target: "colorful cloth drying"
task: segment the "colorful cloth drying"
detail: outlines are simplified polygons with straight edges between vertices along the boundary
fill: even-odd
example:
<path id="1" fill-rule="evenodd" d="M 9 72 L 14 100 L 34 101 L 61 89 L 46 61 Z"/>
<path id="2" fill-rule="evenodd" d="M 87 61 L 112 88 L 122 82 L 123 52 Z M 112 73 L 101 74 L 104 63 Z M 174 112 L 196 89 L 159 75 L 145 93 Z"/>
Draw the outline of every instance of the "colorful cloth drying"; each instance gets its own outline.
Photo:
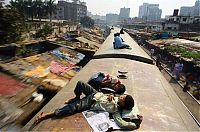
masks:
<path id="1" fill-rule="evenodd" d="M 13 96 L 17 94 L 17 93 L 27 87 L 26 86 L 24 83 L 19 82 L 16 80 L 10 77 L 5 76 L 1 75 L 0 76 L 0 96 Z"/>
<path id="2" fill-rule="evenodd" d="M 47 82 L 51 84 L 52 85 L 60 87 L 64 87 L 69 81 L 65 81 L 60 79 L 46 79 L 44 80 L 43 81 L 43 82 Z"/>
<path id="3" fill-rule="evenodd" d="M 69 66 L 64 66 L 59 63 L 55 61 L 52 61 L 50 65 L 50 68 L 49 68 L 52 73 L 63 76 L 65 72 L 66 72 L 76 67 L 71 65 Z"/>
<path id="4" fill-rule="evenodd" d="M 76 64 L 80 62 L 80 60 L 81 60 L 86 56 L 80 53 L 76 53 L 78 54 L 74 57 L 73 58 L 70 54 L 66 53 L 62 53 L 59 49 L 56 49 L 50 52 L 53 54 L 61 60 L 65 60 L 70 62 L 72 64 Z"/>
<path id="5" fill-rule="evenodd" d="M 40 78 L 43 77 L 47 76 L 49 73 L 49 68 L 45 68 L 47 69 L 43 68 L 45 67 L 39 66 L 34 69 L 28 72 L 25 72 L 24 74 L 25 76 L 36 77 Z"/>

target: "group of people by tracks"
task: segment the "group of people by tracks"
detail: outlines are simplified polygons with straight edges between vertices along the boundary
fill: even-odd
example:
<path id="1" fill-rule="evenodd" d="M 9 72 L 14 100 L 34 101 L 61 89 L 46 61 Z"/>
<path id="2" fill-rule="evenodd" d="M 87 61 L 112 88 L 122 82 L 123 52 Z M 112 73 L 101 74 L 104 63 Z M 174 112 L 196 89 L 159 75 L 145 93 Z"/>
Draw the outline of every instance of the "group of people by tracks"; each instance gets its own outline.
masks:
<path id="1" fill-rule="evenodd" d="M 190 92 L 193 97 L 198 100 L 200 100 L 200 71 L 194 66 L 179 56 L 180 57 L 171 56 L 173 55 L 169 54 L 166 50 L 163 50 L 157 47 L 148 46 L 148 42 L 144 41 L 147 43 L 140 45 L 143 47 L 147 50 L 150 55 L 155 61 L 156 66 L 160 69 L 158 70 L 163 70 L 163 69 L 167 70 L 174 79 L 179 83 L 180 83 L 183 89 L 183 92 Z"/>

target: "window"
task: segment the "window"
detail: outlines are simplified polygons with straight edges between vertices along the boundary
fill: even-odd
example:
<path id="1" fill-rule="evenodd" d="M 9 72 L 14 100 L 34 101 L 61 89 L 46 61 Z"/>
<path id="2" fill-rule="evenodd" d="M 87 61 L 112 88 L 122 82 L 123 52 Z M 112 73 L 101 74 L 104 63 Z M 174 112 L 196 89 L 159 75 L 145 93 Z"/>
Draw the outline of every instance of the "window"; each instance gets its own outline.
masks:
<path id="1" fill-rule="evenodd" d="M 184 21 L 185 21 L 188 19 L 186 18 L 181 19 Z"/>
<path id="2" fill-rule="evenodd" d="M 167 27 L 167 29 L 171 30 L 173 28 L 171 27 Z"/>

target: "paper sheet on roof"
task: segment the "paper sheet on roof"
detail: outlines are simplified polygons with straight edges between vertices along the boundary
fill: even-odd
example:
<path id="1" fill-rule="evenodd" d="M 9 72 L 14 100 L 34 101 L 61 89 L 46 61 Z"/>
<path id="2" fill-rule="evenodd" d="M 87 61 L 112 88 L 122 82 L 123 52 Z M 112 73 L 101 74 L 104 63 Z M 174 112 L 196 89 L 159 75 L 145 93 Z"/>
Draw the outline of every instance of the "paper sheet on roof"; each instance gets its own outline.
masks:
<path id="1" fill-rule="evenodd" d="M 114 119 L 109 119 L 109 113 L 107 112 L 100 112 L 100 113 L 92 111 L 85 111 L 83 112 L 82 112 L 84 116 L 88 122 L 90 126 L 91 126 L 94 131 L 95 132 L 104 132 L 108 130 L 108 129 L 112 127 L 114 129 L 120 129 L 120 127 L 112 120 Z"/>
<path id="2" fill-rule="evenodd" d="M 118 129 L 122 129 L 114 122 L 114 120 L 109 118 L 109 113 L 107 112 L 96 112 L 88 110 L 83 112 L 82 113 L 88 122 L 89 124 L 95 132 L 101 132 L 109 130 L 107 129 L 113 127 L 114 130 Z M 139 110 L 137 105 L 135 102 L 135 106 L 130 110 L 123 110 L 121 114 L 123 119 L 127 118 L 132 120 L 134 119 L 138 119 L 137 115 L 139 114 Z"/>

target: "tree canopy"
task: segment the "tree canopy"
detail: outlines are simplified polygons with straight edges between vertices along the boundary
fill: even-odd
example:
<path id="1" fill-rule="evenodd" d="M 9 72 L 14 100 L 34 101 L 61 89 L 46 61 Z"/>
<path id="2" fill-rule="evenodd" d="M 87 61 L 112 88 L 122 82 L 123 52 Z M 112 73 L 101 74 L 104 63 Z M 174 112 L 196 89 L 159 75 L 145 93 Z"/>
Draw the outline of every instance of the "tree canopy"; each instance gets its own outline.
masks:
<path id="1" fill-rule="evenodd" d="M 21 36 L 21 35 L 24 31 L 26 25 L 24 21 L 31 17 L 32 21 L 34 18 L 40 19 L 45 18 L 47 18 L 49 15 L 51 19 L 51 16 L 56 9 L 56 5 L 54 4 L 55 0 L 44 0 L 46 1 L 40 0 L 11 0 L 9 5 L 3 6 L 4 0 L 0 0 L 0 44 L 2 44 L 14 42 L 19 40 Z"/>
<path id="2" fill-rule="evenodd" d="M 0 12 L 0 35 L 1 37 L 0 41 L 1 45 L 3 43 L 8 43 L 13 42 L 19 40 L 20 37 L 23 30 L 24 21 L 23 18 L 17 10 L 8 8 L 2 6 L 2 4 L 1 3 Z"/>
<path id="3" fill-rule="evenodd" d="M 24 17 L 28 19 L 28 18 L 32 18 L 32 21 L 34 18 L 39 19 L 51 17 L 50 18 L 51 21 L 51 18 L 56 9 L 56 7 L 55 0 L 44 0 L 46 1 L 40 0 L 11 0 L 10 3 L 10 7 L 13 8 L 17 9 L 20 12 L 24 15 Z"/>
<path id="4" fill-rule="evenodd" d="M 93 27 L 94 25 L 94 20 L 87 16 L 83 17 L 80 19 L 81 26 L 82 25 L 85 27 Z"/>

